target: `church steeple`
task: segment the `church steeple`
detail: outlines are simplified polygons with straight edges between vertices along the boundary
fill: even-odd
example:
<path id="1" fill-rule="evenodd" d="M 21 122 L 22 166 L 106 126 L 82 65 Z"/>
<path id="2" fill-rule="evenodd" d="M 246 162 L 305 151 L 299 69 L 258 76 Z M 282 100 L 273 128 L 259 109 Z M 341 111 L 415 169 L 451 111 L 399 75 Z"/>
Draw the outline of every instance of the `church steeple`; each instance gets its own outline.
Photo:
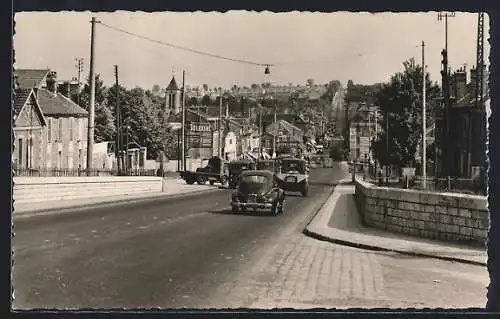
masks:
<path id="1" fill-rule="evenodd" d="M 166 89 L 166 110 L 171 114 L 178 114 L 180 111 L 180 90 L 176 82 L 175 77 L 174 75 Z"/>

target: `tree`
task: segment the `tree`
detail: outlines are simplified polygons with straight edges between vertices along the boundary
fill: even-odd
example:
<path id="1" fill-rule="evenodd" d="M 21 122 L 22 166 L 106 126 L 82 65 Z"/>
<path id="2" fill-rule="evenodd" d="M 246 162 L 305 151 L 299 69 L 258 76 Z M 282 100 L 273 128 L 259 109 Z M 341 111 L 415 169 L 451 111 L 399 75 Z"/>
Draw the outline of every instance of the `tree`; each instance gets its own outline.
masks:
<path id="1" fill-rule="evenodd" d="M 154 95 L 159 96 L 161 96 L 161 88 L 158 84 L 154 84 L 156 85 L 153 85 L 151 93 Z"/>
<path id="2" fill-rule="evenodd" d="M 212 102 L 209 95 L 204 95 L 201 101 L 201 104 L 204 106 L 208 106 L 212 104 Z"/>
<path id="3" fill-rule="evenodd" d="M 380 91 L 375 94 L 383 116 L 382 129 L 372 143 L 372 148 L 375 157 L 382 165 L 394 165 L 400 168 L 405 166 L 414 164 L 416 150 L 422 136 L 422 67 L 410 60 L 403 63 L 404 71 L 398 73 L 391 77 L 391 81 L 382 85 Z M 427 105 L 434 105 L 431 109 L 435 107 L 435 102 L 440 94 L 440 90 L 438 86 L 430 81 L 430 76 L 428 72 L 426 75 Z M 429 120 L 432 115 L 428 113 Z"/>
<path id="4" fill-rule="evenodd" d="M 187 104 L 189 106 L 196 106 L 198 103 L 198 101 L 196 97 L 192 97 L 188 99 Z"/>
<path id="5" fill-rule="evenodd" d="M 311 79 L 307 79 L 307 86 L 312 87 L 314 84 L 314 79 L 310 78 Z"/>
<path id="6" fill-rule="evenodd" d="M 108 100 L 108 89 L 104 86 L 99 74 L 96 74 L 95 79 L 95 101 L 94 108 L 95 112 L 94 133 L 94 141 L 96 142 L 113 141 L 116 133 L 115 118 L 111 110 Z M 80 95 L 80 106 L 87 110 L 89 109 L 90 101 L 90 79 L 88 79 Z"/>
<path id="7" fill-rule="evenodd" d="M 207 84 L 203 84 L 203 89 L 206 93 L 207 92 L 209 88 Z"/>

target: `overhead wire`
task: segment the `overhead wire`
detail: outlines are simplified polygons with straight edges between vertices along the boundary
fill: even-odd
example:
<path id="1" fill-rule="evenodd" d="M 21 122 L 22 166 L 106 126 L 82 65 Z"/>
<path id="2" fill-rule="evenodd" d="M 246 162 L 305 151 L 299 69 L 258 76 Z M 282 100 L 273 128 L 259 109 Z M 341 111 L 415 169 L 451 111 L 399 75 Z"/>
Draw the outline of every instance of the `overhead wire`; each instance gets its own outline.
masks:
<path id="1" fill-rule="evenodd" d="M 247 60 L 237 58 L 233 58 L 186 47 L 163 41 L 162 41 L 132 32 L 107 24 L 99 20 L 99 24 L 107 28 L 138 38 L 165 46 L 201 55 L 219 59 L 239 63 L 264 67 L 292 65 L 297 64 L 313 63 L 318 61 L 332 58 L 331 56 L 327 57 L 320 58 L 308 60 L 296 61 L 292 61 L 277 63 L 263 63 Z M 377 52 L 369 52 L 371 53 L 366 53 L 348 54 L 351 56 L 361 57 L 372 54 Z M 419 45 L 414 46 L 419 48 Z"/>

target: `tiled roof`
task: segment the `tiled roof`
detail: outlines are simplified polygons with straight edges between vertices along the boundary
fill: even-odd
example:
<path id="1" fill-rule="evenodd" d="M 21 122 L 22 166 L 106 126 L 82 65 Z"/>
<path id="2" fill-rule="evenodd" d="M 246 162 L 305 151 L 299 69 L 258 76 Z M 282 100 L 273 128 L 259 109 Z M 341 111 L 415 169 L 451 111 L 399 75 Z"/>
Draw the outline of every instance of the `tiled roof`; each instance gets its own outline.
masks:
<path id="1" fill-rule="evenodd" d="M 19 69 L 14 71 L 14 76 L 16 79 L 17 83 L 21 89 L 36 88 L 40 87 L 43 84 L 41 83 L 46 76 L 50 70 L 48 69 Z"/>
<path id="2" fill-rule="evenodd" d="M 88 112 L 84 109 L 79 106 L 71 100 L 59 93 L 57 95 L 45 89 L 39 89 L 37 95 L 38 101 L 41 109 L 46 116 L 56 115 L 61 116 L 75 116 L 80 117 L 87 116 Z"/>
<path id="3" fill-rule="evenodd" d="M 14 106 L 14 111 L 16 115 L 20 113 L 21 110 L 24 105 L 29 97 L 32 91 L 32 89 L 17 89 L 15 92 L 14 103 L 13 108 Z"/>
<path id="4" fill-rule="evenodd" d="M 171 91 L 175 91 L 179 90 L 179 88 L 176 82 L 175 77 L 172 77 L 172 79 L 167 87 L 166 91 L 167 90 Z"/>

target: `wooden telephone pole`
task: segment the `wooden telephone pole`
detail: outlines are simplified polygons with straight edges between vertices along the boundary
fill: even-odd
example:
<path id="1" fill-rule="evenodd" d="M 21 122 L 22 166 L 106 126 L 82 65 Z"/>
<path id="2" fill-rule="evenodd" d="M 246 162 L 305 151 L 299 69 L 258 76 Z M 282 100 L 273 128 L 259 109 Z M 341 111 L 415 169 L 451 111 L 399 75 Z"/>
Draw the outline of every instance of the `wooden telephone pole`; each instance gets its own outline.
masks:
<path id="1" fill-rule="evenodd" d="M 91 175 L 91 171 L 93 164 L 93 155 L 94 133 L 95 109 L 95 72 L 94 68 L 95 50 L 95 25 L 101 21 L 97 21 L 95 17 L 92 17 L 91 22 L 91 36 L 90 59 L 90 100 L 88 114 L 88 125 L 87 148 L 87 156 L 86 175 L 89 176 Z"/>
<path id="2" fill-rule="evenodd" d="M 115 72 L 115 76 L 116 98 L 116 130 L 117 134 L 116 139 L 116 150 L 115 154 L 117 162 L 117 166 L 118 174 L 119 176 L 121 173 L 121 154 L 122 150 L 121 139 L 121 128 L 122 130 L 121 121 L 121 108 L 120 104 L 119 85 L 118 69 L 118 65 L 114 65 Z"/>

